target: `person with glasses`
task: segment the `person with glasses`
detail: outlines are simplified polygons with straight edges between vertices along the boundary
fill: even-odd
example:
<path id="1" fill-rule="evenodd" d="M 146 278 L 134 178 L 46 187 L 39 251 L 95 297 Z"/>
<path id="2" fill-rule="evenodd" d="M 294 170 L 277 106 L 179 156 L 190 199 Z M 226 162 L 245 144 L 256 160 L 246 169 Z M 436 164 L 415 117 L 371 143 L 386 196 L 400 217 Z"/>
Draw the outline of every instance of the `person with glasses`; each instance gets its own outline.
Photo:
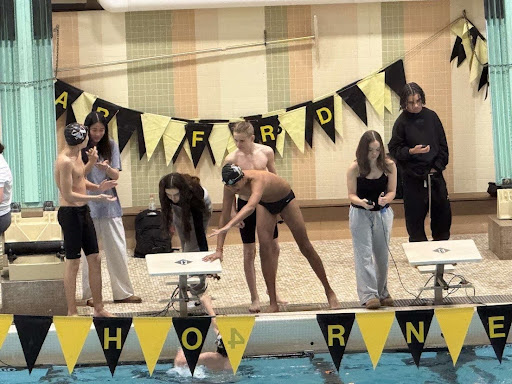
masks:
<path id="1" fill-rule="evenodd" d="M 450 231 L 452 219 L 451 209 L 446 184 L 442 172 L 446 169 L 449 159 L 449 152 L 445 132 L 441 121 L 436 113 L 425 106 L 426 101 L 424 92 L 418 84 L 413 82 L 405 85 L 400 98 L 400 106 L 403 111 L 395 122 L 392 133 L 392 137 L 388 145 L 389 151 L 392 157 L 397 160 L 399 166 L 402 170 L 403 182 L 403 195 L 406 225 L 410 242 L 427 241 L 424 225 L 426 215 L 430 211 L 432 238 L 436 240 L 448 240 L 450 236 Z"/>

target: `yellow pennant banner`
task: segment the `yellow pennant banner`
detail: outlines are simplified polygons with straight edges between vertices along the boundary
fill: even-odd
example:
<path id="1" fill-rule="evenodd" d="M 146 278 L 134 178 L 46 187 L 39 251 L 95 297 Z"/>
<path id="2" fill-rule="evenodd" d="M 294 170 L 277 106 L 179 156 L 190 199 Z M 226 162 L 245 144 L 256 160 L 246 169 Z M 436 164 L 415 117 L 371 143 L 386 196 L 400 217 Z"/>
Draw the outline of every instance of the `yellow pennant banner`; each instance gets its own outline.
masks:
<path id="1" fill-rule="evenodd" d="M 92 321 L 92 317 L 78 317 L 58 316 L 54 316 L 53 321 L 65 360 L 70 374 L 72 373 L 91 327 Z"/>
<path id="2" fill-rule="evenodd" d="M 117 118 L 115 115 L 108 124 L 109 138 L 113 140 L 119 145 L 118 133 Z"/>
<path id="3" fill-rule="evenodd" d="M 0 348 L 1 348 L 5 340 L 6 336 L 13 321 L 13 315 L 11 314 L 0 314 Z"/>
<path id="4" fill-rule="evenodd" d="M 389 113 L 392 113 L 392 95 L 391 88 L 387 85 L 385 86 L 384 95 L 384 106 L 386 110 L 388 110 Z"/>
<path id="5" fill-rule="evenodd" d="M 438 321 L 452 359 L 454 367 L 455 366 L 465 339 L 474 311 L 474 307 L 468 307 L 464 308 L 443 308 L 435 309 L 435 315 Z"/>
<path id="6" fill-rule="evenodd" d="M 171 119 L 165 130 L 163 134 L 163 141 L 166 163 L 168 165 L 170 164 L 178 148 L 185 136 L 185 128 L 186 122 Z"/>
<path id="7" fill-rule="evenodd" d="M 97 96 L 91 94 L 86 92 L 84 92 L 73 102 L 72 106 L 73 112 L 75 116 L 77 122 L 83 124 L 87 115 L 92 111 L 93 104 L 97 98 Z"/>
<path id="8" fill-rule="evenodd" d="M 290 137 L 294 143 L 302 153 L 304 153 L 305 147 L 305 130 L 306 110 L 305 106 L 284 113 L 278 117 L 279 119 L 280 125 L 283 129 Z M 285 135 L 282 132 L 281 135 Z"/>
<path id="9" fill-rule="evenodd" d="M 395 317 L 395 312 L 389 311 L 380 311 L 378 312 L 364 312 L 356 313 L 356 319 L 371 360 L 375 370 L 381 355 L 390 330 Z"/>
<path id="10" fill-rule="evenodd" d="M 477 79 L 481 75 L 483 64 L 486 64 L 488 62 L 487 43 L 478 37 L 475 44 L 473 57 L 471 57 L 470 66 L 470 83 Z"/>
<path id="11" fill-rule="evenodd" d="M 172 324 L 172 318 L 166 317 L 133 317 L 133 323 L 150 375 L 151 376 L 155 367 Z"/>
<path id="12" fill-rule="evenodd" d="M 255 316 L 223 317 L 225 316 L 216 318 L 218 328 L 222 336 L 224 345 L 231 365 L 234 373 L 236 373 L 244 353 L 252 331 L 255 321 Z"/>
<path id="13" fill-rule="evenodd" d="M 216 166 L 222 166 L 223 159 L 228 145 L 231 134 L 228 123 L 224 123 L 220 124 L 214 124 L 211 133 L 209 137 L 209 141 L 215 160 Z"/>
<path id="14" fill-rule="evenodd" d="M 369 102 L 378 114 L 381 119 L 385 118 L 384 117 L 385 93 L 385 71 L 377 73 L 379 74 L 372 75 L 364 79 L 357 83 L 358 86 L 364 94 Z"/>
<path id="15" fill-rule="evenodd" d="M 170 117 L 145 113 L 141 115 L 141 119 L 143 128 L 143 132 L 147 155 L 148 162 L 150 160 L 162 136 L 166 130 L 171 119 Z"/>

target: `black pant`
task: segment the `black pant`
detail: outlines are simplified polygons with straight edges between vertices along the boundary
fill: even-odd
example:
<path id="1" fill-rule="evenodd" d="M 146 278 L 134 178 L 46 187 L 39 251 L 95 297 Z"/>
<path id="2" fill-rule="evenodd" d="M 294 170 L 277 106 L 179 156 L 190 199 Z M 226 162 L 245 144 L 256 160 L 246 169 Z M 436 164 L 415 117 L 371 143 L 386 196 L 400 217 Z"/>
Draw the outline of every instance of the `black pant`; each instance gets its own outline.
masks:
<path id="1" fill-rule="evenodd" d="M 429 210 L 428 181 L 427 177 L 425 180 L 404 175 L 403 182 L 403 194 L 406 225 L 410 242 L 427 241 L 427 237 L 425 233 L 424 226 L 425 218 Z M 438 172 L 431 176 L 431 225 L 432 236 L 434 240 L 448 240 L 450 236 L 450 231 L 452 218 L 451 209 L 446 186 L 442 173 Z"/>

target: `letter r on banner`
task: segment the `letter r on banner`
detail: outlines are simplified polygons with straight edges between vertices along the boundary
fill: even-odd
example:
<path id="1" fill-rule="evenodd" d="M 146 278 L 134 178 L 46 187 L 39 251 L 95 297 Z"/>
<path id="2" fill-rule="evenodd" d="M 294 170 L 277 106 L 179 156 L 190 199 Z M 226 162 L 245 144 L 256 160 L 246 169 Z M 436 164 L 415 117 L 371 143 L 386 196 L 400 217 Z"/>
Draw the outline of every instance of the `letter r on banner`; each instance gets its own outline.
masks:
<path id="1" fill-rule="evenodd" d="M 272 125 L 264 125 L 260 127 L 262 142 L 266 142 L 267 141 L 266 137 L 269 136 L 272 141 L 275 141 L 275 136 L 273 132 L 274 129 Z"/>

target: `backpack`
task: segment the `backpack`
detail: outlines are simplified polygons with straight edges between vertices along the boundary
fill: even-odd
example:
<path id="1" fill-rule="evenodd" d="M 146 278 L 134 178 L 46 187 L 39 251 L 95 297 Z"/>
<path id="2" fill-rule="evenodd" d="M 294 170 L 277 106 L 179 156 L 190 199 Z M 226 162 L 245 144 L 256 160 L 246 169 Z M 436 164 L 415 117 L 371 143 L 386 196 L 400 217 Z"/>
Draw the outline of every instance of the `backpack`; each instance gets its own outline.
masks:
<path id="1" fill-rule="evenodd" d="M 136 246 L 134 252 L 134 257 L 144 258 L 146 254 L 163 253 L 167 253 L 171 252 L 171 240 L 170 236 L 162 231 L 161 226 L 161 212 L 147 209 L 137 214 L 135 221 L 135 228 Z"/>

